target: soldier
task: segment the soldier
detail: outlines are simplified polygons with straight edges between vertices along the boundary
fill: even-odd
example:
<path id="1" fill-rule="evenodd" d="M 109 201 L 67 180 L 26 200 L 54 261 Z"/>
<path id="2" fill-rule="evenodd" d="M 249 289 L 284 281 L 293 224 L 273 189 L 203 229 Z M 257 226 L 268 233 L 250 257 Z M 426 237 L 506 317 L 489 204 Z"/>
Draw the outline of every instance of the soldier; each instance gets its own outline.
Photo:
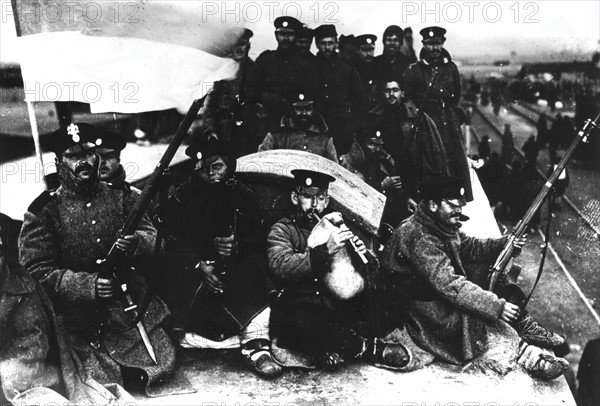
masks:
<path id="1" fill-rule="evenodd" d="M 347 154 L 354 140 L 355 133 L 364 122 L 368 102 L 365 91 L 361 83 L 359 75 L 354 68 L 340 59 L 337 54 L 337 33 L 334 25 L 321 25 L 314 30 L 316 44 L 319 51 L 316 58 L 316 67 L 319 86 L 317 104 L 318 110 L 323 116 L 328 127 L 339 155 Z"/>
<path id="2" fill-rule="evenodd" d="M 295 44 L 297 48 L 301 55 L 305 56 L 307 61 L 310 63 L 314 63 L 314 54 L 310 51 L 312 43 L 314 36 L 313 30 L 309 28 L 306 24 L 302 24 L 302 28 L 296 33 L 296 37 Z"/>
<path id="3" fill-rule="evenodd" d="M 125 138 L 120 134 L 110 131 L 100 131 L 100 136 L 95 140 L 96 148 L 96 153 L 100 159 L 99 170 L 100 180 L 108 183 L 117 187 L 123 187 L 128 190 L 130 186 L 126 181 L 126 174 L 120 160 L 121 152 L 126 146 Z"/>
<path id="4" fill-rule="evenodd" d="M 373 62 L 373 66 L 377 79 L 377 85 L 379 86 L 384 83 L 393 80 L 401 84 L 403 75 L 410 63 L 408 59 L 400 51 L 403 41 L 403 31 L 398 25 L 392 25 L 387 27 L 383 34 L 382 39 L 384 48 L 382 54 L 374 58 Z"/>
<path id="5" fill-rule="evenodd" d="M 291 104 L 301 92 L 313 99 L 316 89 L 316 74 L 313 67 L 297 50 L 295 44 L 296 33 L 302 28 L 301 24 L 296 18 L 284 16 L 275 19 L 275 34 L 278 44 L 277 51 L 265 51 L 257 58 L 259 101 L 266 110 L 267 114 L 267 131 L 276 131 L 279 127 L 282 116 L 289 111 Z"/>
<path id="6" fill-rule="evenodd" d="M 400 279 L 395 295 L 404 296 L 410 298 L 407 325 L 409 333 L 418 345 L 435 355 L 438 360 L 458 365 L 463 365 L 473 360 L 499 341 L 488 334 L 494 331 L 503 336 L 514 337 L 515 348 L 510 348 L 515 355 L 519 352 L 519 362 L 535 377 L 546 380 L 554 379 L 563 374 L 569 362 L 540 347 L 551 348 L 564 343 L 563 338 L 542 328 L 525 311 L 521 312 L 518 306 L 482 288 L 477 283 L 487 279 L 474 269 L 465 270 L 466 264 L 487 261 L 498 255 L 508 240 L 508 236 L 496 239 L 480 239 L 467 236 L 459 231 L 462 221 L 469 219 L 461 213 L 466 202 L 461 179 L 440 177 L 420 187 L 423 198 L 414 215 L 399 226 L 382 253 L 382 265 L 387 276 Z M 513 246 L 519 250 L 525 245 L 525 236 L 514 240 Z M 522 341 L 517 347 L 517 331 Z"/>
<path id="7" fill-rule="evenodd" d="M 359 74 L 361 81 L 369 99 L 368 109 L 374 108 L 374 106 L 380 98 L 380 94 L 377 87 L 376 78 L 373 68 L 373 60 L 375 45 L 377 40 L 377 36 L 370 34 L 356 36 L 355 41 L 358 51 L 358 58 L 355 64 L 355 68 Z"/>
<path id="8" fill-rule="evenodd" d="M 341 35 L 339 38 L 339 42 L 338 46 L 340 59 L 345 62 L 352 66 L 354 66 L 357 61 L 358 57 L 358 52 L 357 47 L 355 41 L 355 36 L 352 34 L 348 35 Z"/>
<path id="9" fill-rule="evenodd" d="M 258 71 L 256 65 L 248 55 L 251 45 L 250 40 L 253 36 L 253 31 L 245 27 L 237 43 L 230 52 L 230 57 L 240 64 L 236 77 L 230 80 L 222 80 L 215 83 L 213 88 L 208 95 L 201 114 L 203 120 L 201 132 L 205 139 L 213 137 L 232 145 L 234 155 L 239 156 L 254 152 L 259 142 L 256 138 L 258 127 L 257 117 L 258 109 L 256 104 L 258 95 Z"/>
<path id="10" fill-rule="evenodd" d="M 235 159 L 222 143 L 210 141 L 188 147 L 186 152 L 196 163 L 194 174 L 167 200 L 164 221 L 167 236 L 165 248 L 169 269 L 167 281 L 171 298 L 170 302 L 174 317 L 173 328 L 183 347 L 226 348 L 241 347 L 241 353 L 250 369 L 263 378 L 272 379 L 280 375 L 283 370 L 271 359 L 268 329 L 269 312 L 267 293 L 266 267 L 257 199 L 252 191 L 238 182 L 233 176 L 236 163 Z"/>
<path id="11" fill-rule="evenodd" d="M 168 377 L 173 370 L 175 361 L 175 349 L 162 327 L 170 314 L 164 303 L 150 292 L 143 274 L 150 265 L 155 242 L 156 231 L 147 217 L 143 216 L 135 233 L 117 238 L 116 249 L 121 253 L 119 283 L 126 283 L 138 305 L 148 305 L 138 313 L 144 315 L 144 333 L 135 327 L 135 321 L 123 313 L 123 305 L 117 293 L 116 280 L 99 276 L 101 261 L 107 254 L 127 214 L 133 207 L 138 197 L 138 192 L 124 190 L 98 181 L 98 159 L 94 149 L 98 135 L 94 127 L 86 123 L 72 124 L 57 130 L 52 136 L 52 150 L 56 155 L 56 163 L 61 185 L 54 193 L 44 192 L 28 207 L 19 239 L 19 255 L 21 264 L 45 289 L 65 326 L 67 336 L 91 377 L 104 384 L 111 383 L 142 385 L 147 393 L 156 393 L 157 385 Z M 149 292 L 141 297 L 137 297 L 140 292 Z"/>
<path id="12" fill-rule="evenodd" d="M 467 159 L 461 126 L 463 113 L 458 106 L 461 96 L 461 85 L 458 69 L 452 61 L 449 53 L 444 48 L 446 30 L 440 27 L 426 27 L 419 32 L 423 38 L 423 48 L 420 55 L 420 61 L 410 66 L 403 76 L 405 95 L 433 119 L 441 138 L 449 159 L 448 166 L 448 171 L 451 176 L 462 179 L 467 201 L 473 200 L 470 176 L 470 170 Z"/>
<path id="13" fill-rule="evenodd" d="M 314 111 L 314 104 L 312 100 L 305 99 L 304 95 L 300 94 L 299 100 L 293 103 L 292 114 L 287 114 L 282 118 L 280 130 L 276 132 L 267 134 L 264 140 L 258 148 L 258 152 L 275 149 L 289 149 L 300 150 L 316 154 L 337 162 L 338 157 L 336 151 L 333 141 L 328 132 L 328 128 L 323 118 L 319 113 Z"/>
<path id="14" fill-rule="evenodd" d="M 324 278 L 333 270 L 333 264 L 348 244 L 352 242 L 360 254 L 367 254 L 367 248 L 345 225 L 334 229 L 326 243 L 312 250 L 308 248 L 307 242 L 317 222 L 316 218 L 324 215 L 329 203 L 328 184 L 336 179 L 323 173 L 297 169 L 292 171 L 296 185 L 290 196 L 296 211 L 291 217 L 282 219 L 272 227 L 267 240 L 267 252 L 270 270 L 281 291 L 272 305 L 271 324 L 271 334 L 277 340 L 278 346 L 293 351 L 300 351 L 308 355 L 316 366 L 333 370 L 343 361 L 343 357 L 352 357 L 395 369 L 410 370 L 417 367 L 417 362 L 411 351 L 400 343 L 387 343 L 380 339 L 361 335 L 358 322 L 364 315 L 364 295 L 341 301 L 324 283 Z"/>
<path id="15" fill-rule="evenodd" d="M 365 163 L 362 172 L 366 183 L 387 196 L 384 212 L 382 218 L 382 222 L 386 223 L 395 228 L 403 219 L 409 216 L 416 204 L 413 199 L 413 193 L 409 194 L 403 187 L 403 181 L 396 167 L 396 162 L 386 150 L 381 131 L 376 129 L 367 130 L 367 134 L 363 142 L 363 148 L 365 152 Z"/>

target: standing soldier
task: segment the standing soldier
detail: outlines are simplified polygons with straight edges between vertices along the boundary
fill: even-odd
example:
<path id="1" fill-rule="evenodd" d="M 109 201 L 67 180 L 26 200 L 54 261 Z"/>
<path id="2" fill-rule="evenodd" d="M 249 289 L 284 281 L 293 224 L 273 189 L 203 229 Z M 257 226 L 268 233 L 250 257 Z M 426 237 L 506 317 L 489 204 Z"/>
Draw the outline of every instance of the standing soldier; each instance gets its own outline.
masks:
<path id="1" fill-rule="evenodd" d="M 314 104 L 312 100 L 306 100 L 301 93 L 298 101 L 293 104 L 292 113 L 286 115 L 282 118 L 280 130 L 276 132 L 267 134 L 264 140 L 258 148 L 258 152 L 275 149 L 288 149 L 299 150 L 308 152 L 325 157 L 337 163 L 337 153 L 332 139 L 328 133 L 328 128 L 323 118 L 319 113 L 314 111 Z"/>
<path id="2" fill-rule="evenodd" d="M 403 43 L 403 31 L 398 25 L 391 25 L 384 31 L 382 39 L 384 48 L 382 55 L 375 57 L 373 62 L 374 66 L 374 70 L 377 77 L 377 85 L 379 86 L 384 83 L 393 80 L 401 84 L 403 75 L 410 64 L 408 58 L 403 55 L 400 51 Z"/>
<path id="3" fill-rule="evenodd" d="M 256 103 L 258 95 L 257 86 L 257 69 L 255 63 L 248 55 L 251 46 L 250 39 L 253 35 L 252 31 L 246 28 L 233 48 L 230 53 L 230 57 L 240 64 L 237 75 L 234 79 L 215 82 L 213 89 L 208 95 L 202 113 L 203 122 L 202 133 L 205 138 L 216 138 L 231 145 L 234 153 L 238 156 L 254 152 L 259 141 L 256 140 L 257 124 L 257 107 Z"/>
<path id="4" fill-rule="evenodd" d="M 256 197 L 252 191 L 238 182 L 234 177 L 236 161 L 220 142 L 210 141 L 188 147 L 186 153 L 196 161 L 195 173 L 166 202 L 164 223 L 167 231 L 166 250 L 167 262 L 170 268 L 168 282 L 171 308 L 174 314 L 173 330 L 183 347 L 227 348 L 228 343 L 236 347 L 241 346 L 241 352 L 249 368 L 263 378 L 270 379 L 280 376 L 282 369 L 271 359 L 268 329 L 269 312 L 267 294 L 266 266 L 262 241 L 261 224 Z"/>
<path id="5" fill-rule="evenodd" d="M 425 28 L 419 32 L 423 38 L 422 42 L 424 46 L 420 55 L 420 61 L 410 66 L 404 75 L 404 86 L 406 96 L 433 119 L 440 134 L 449 159 L 448 170 L 450 175 L 461 179 L 465 190 L 465 197 L 467 201 L 473 200 L 469 167 L 461 127 L 462 122 L 458 115 L 462 112 L 458 106 L 461 96 L 461 87 L 460 78 L 457 66 L 452 61 L 450 55 L 444 48 L 446 29 L 434 26 Z"/>
<path id="6" fill-rule="evenodd" d="M 413 32 L 411 27 L 407 27 L 404 31 L 404 42 L 401 48 L 401 52 L 407 59 L 409 64 L 416 63 L 417 61 L 416 53 L 414 49 L 414 43 Z"/>
<path id="7" fill-rule="evenodd" d="M 121 187 L 127 190 L 131 187 L 126 181 L 126 173 L 120 161 L 121 152 L 126 146 L 125 138 L 120 134 L 110 131 L 100 131 L 100 136 L 95 140 L 96 148 L 96 154 L 100 157 L 99 170 L 100 180 L 120 188 Z"/>
<path id="8" fill-rule="evenodd" d="M 358 51 L 358 58 L 355 64 L 355 68 L 359 74 L 360 78 L 369 100 L 368 108 L 371 109 L 377 102 L 380 98 L 376 81 L 376 76 L 373 67 L 373 62 L 375 43 L 377 40 L 377 36 L 370 34 L 356 36 L 355 41 Z"/>
<path id="9" fill-rule="evenodd" d="M 143 217 L 135 233 L 117 238 L 116 245 L 122 267 L 119 283 L 126 282 L 138 305 L 147 304 L 146 309 L 140 309 L 145 329 L 135 328 L 136 322 L 123 314 L 123 303 L 118 299 L 117 280 L 100 276 L 101 261 L 107 254 L 128 213 L 133 207 L 139 195 L 134 191 L 126 191 L 98 181 L 98 161 L 93 142 L 99 137 L 93 126 L 84 123 L 72 124 L 56 131 L 52 136 L 57 168 L 61 184 L 55 193 L 44 192 L 28 207 L 19 239 L 19 255 L 21 264 L 45 289 L 64 324 L 68 338 L 92 378 L 104 384 L 111 383 L 142 385 L 148 394 L 152 393 L 157 384 L 168 378 L 175 365 L 175 349 L 163 328 L 169 315 L 166 305 L 148 291 L 148 284 L 143 274 L 150 266 L 155 243 L 156 231 L 147 216 Z M 141 291 L 148 293 L 136 298 Z"/>
<path id="10" fill-rule="evenodd" d="M 318 49 L 316 66 L 318 81 L 318 98 L 317 102 L 318 110 L 323 116 L 333 139 L 338 155 L 346 154 L 350 149 L 357 129 L 364 123 L 367 107 L 367 97 L 358 74 L 354 68 L 340 59 L 336 52 L 338 43 L 336 30 L 334 25 L 321 25 L 314 30 L 316 44 Z"/>
<path id="11" fill-rule="evenodd" d="M 314 36 L 313 30 L 309 28 L 306 24 L 302 24 L 302 28 L 296 33 L 296 37 L 295 44 L 297 48 L 299 53 L 304 56 L 309 63 L 314 63 L 314 54 L 310 51 L 312 43 Z"/>
<path id="12" fill-rule="evenodd" d="M 257 58 L 259 102 L 266 109 L 267 117 L 267 131 L 276 131 L 279 127 L 282 116 L 289 111 L 292 102 L 296 100 L 297 95 L 301 93 L 313 98 L 316 90 L 316 76 L 314 68 L 297 50 L 295 44 L 296 34 L 302 27 L 301 23 L 295 18 L 286 16 L 275 19 L 275 36 L 279 46 L 276 51 L 269 50 L 265 51 Z"/>

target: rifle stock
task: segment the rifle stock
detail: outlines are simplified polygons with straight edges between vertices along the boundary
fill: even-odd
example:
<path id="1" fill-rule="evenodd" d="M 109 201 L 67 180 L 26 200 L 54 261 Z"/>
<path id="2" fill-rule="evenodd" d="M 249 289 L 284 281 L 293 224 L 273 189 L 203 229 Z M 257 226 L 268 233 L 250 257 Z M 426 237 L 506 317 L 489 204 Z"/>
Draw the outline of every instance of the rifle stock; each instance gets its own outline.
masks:
<path id="1" fill-rule="evenodd" d="M 563 157 L 534 200 L 521 220 L 518 222 L 494 264 L 490 269 L 490 273 L 489 278 L 490 282 L 489 287 L 489 291 L 495 291 L 499 283 L 504 277 L 506 273 L 506 268 L 512 257 L 514 252 L 513 241 L 523 235 L 529 223 L 548 195 L 551 189 L 573 154 L 578 144 L 582 141 L 586 142 L 590 133 L 593 128 L 599 128 L 600 115 L 598 115 L 594 121 L 588 119 L 571 144 L 565 153 Z"/>

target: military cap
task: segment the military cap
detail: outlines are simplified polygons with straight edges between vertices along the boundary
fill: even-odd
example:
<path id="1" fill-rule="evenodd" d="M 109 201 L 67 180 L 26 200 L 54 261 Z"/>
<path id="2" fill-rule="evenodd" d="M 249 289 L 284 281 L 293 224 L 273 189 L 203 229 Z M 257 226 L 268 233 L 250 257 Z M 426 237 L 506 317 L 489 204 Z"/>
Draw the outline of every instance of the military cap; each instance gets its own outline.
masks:
<path id="1" fill-rule="evenodd" d="M 442 42 L 446 40 L 445 36 L 444 36 L 447 31 L 444 28 L 436 26 L 433 26 L 424 28 L 420 31 L 420 35 L 423 37 L 422 42 L 425 43 L 438 43 Z"/>
<path id="2" fill-rule="evenodd" d="M 314 36 L 314 31 L 307 26 L 306 24 L 302 24 L 302 26 L 300 30 L 296 32 L 296 38 L 306 38 L 312 41 L 312 40 Z"/>
<path id="3" fill-rule="evenodd" d="M 355 38 L 355 43 L 358 48 L 362 46 L 368 46 L 375 47 L 375 43 L 377 40 L 377 36 L 372 34 L 362 34 L 364 35 L 360 35 Z"/>
<path id="4" fill-rule="evenodd" d="M 93 144 L 87 146 L 93 147 L 97 138 L 97 131 L 94 126 L 86 123 L 70 123 L 68 126 L 64 126 L 53 132 L 50 138 L 50 151 L 51 151 L 60 156 L 64 151 L 73 146 L 76 145 L 86 146 L 86 144 Z"/>
<path id="5" fill-rule="evenodd" d="M 126 141 L 124 136 L 118 133 L 110 131 L 100 131 L 99 135 L 94 142 L 97 148 L 107 148 L 116 150 L 121 151 L 126 147 Z"/>
<path id="6" fill-rule="evenodd" d="M 292 106 L 299 107 L 305 107 L 313 105 L 313 100 L 305 95 L 301 93 L 300 92 L 297 97 L 296 101 L 292 102 Z"/>
<path id="7" fill-rule="evenodd" d="M 376 129 L 368 130 L 366 134 L 366 139 L 376 144 L 383 145 L 384 143 L 381 131 Z"/>
<path id="8" fill-rule="evenodd" d="M 327 174 L 309 170 L 299 169 L 295 169 L 290 172 L 294 177 L 294 182 L 297 187 L 327 189 L 330 183 L 336 180 L 335 178 Z"/>
<path id="9" fill-rule="evenodd" d="M 302 27 L 302 23 L 294 17 L 286 16 L 282 16 L 275 19 L 274 23 L 275 29 L 276 27 L 276 32 L 296 32 L 300 31 Z"/>
<path id="10" fill-rule="evenodd" d="M 395 35 L 400 39 L 404 38 L 403 37 L 403 32 L 402 28 L 396 25 L 389 25 L 385 30 L 382 37 L 384 39 L 387 37 Z"/>
<path id="11" fill-rule="evenodd" d="M 337 38 L 337 32 L 335 26 L 331 24 L 325 24 L 327 25 L 322 25 L 314 29 L 314 35 L 316 44 L 317 43 L 323 39 L 326 38 L 333 37 Z"/>
<path id="12" fill-rule="evenodd" d="M 355 37 L 353 34 L 347 35 L 342 34 L 339 38 L 339 45 L 341 46 L 347 43 L 349 43 L 354 44 L 355 38 Z"/>
<path id="13" fill-rule="evenodd" d="M 443 176 L 439 176 L 425 181 L 421 184 L 420 189 L 422 196 L 425 200 L 439 200 L 444 199 L 453 200 L 457 200 L 456 204 L 462 206 L 466 205 L 465 196 L 465 189 L 461 180 L 455 177 Z"/>
<path id="14" fill-rule="evenodd" d="M 185 153 L 190 157 L 195 160 L 199 160 L 218 155 L 222 157 L 226 157 L 230 155 L 230 150 L 226 144 L 213 138 L 207 139 L 209 140 L 194 143 L 186 148 Z"/>

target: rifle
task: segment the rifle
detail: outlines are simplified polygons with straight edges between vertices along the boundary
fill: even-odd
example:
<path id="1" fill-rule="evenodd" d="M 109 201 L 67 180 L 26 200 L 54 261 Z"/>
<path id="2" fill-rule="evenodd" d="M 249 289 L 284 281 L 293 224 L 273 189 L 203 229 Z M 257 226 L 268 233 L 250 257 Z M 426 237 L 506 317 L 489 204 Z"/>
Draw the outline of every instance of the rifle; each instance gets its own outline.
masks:
<path id="1" fill-rule="evenodd" d="M 138 315 L 138 306 L 133 300 L 124 281 L 121 257 L 121 253 L 116 246 L 117 239 L 127 235 L 131 235 L 135 232 L 151 201 L 154 194 L 159 186 L 160 178 L 167 169 L 201 107 L 206 97 L 195 100 L 180 124 L 174 136 L 144 188 L 140 196 L 125 219 L 123 227 L 118 233 L 109 251 L 104 259 L 96 261 L 100 267 L 99 278 L 116 280 L 121 290 L 118 295 L 123 305 L 124 313 L 130 315 L 137 327 L 145 347 L 156 365 L 157 361 L 155 353 L 147 333 L 141 321 L 142 315 Z"/>
<path id="2" fill-rule="evenodd" d="M 507 276 L 506 268 L 513 255 L 514 251 L 513 243 L 515 239 L 520 238 L 525 232 L 529 223 L 546 198 L 554 184 L 567 164 L 577 146 L 581 141 L 588 142 L 589 135 L 593 128 L 600 128 L 600 114 L 594 121 L 588 119 L 571 144 L 563 157 L 552 174 L 548 179 L 535 199 L 523 217 L 516 225 L 491 269 L 489 275 L 489 291 L 495 291 L 499 283 Z"/>

